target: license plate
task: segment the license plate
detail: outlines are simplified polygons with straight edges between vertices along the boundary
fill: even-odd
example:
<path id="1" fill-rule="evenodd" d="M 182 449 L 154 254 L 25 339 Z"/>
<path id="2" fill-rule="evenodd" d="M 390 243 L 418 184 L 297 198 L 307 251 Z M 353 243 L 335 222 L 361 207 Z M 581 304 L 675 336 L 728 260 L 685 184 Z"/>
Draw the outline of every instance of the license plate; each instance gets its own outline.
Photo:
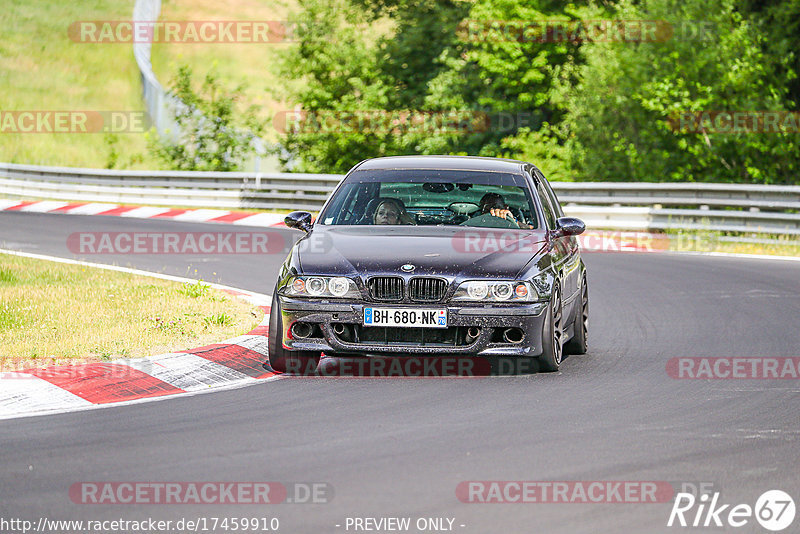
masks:
<path id="1" fill-rule="evenodd" d="M 447 309 L 420 309 L 398 308 L 380 308 L 364 307 L 364 326 L 399 327 L 412 327 L 447 328 Z"/>

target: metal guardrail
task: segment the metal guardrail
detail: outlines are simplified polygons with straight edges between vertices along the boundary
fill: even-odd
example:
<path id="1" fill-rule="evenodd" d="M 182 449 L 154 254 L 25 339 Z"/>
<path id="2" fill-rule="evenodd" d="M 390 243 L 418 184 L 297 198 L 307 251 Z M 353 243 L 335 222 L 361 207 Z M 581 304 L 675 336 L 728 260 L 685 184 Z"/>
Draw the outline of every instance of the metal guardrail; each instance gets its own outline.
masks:
<path id="1" fill-rule="evenodd" d="M 800 186 L 749 185 L 720 183 L 649 183 L 637 182 L 631 183 L 563 182 L 557 184 L 560 201 L 565 202 L 575 202 L 605 205 L 641 205 L 643 202 L 665 206 L 733 207 L 738 208 L 778 210 L 800 210 Z"/>
<path id="2" fill-rule="evenodd" d="M 755 211 L 734 209 L 730 210 L 690 209 L 668 209 L 648 207 L 598 206 L 577 205 L 573 203 L 564 205 L 564 210 L 567 215 L 577 217 L 585 221 L 588 227 L 638 231 L 665 230 L 708 230 L 713 231 L 768 234 L 792 236 L 800 236 L 800 214 L 795 213 Z M 558 194 L 558 184 L 553 184 Z"/>
<path id="3" fill-rule="evenodd" d="M 135 41 L 133 45 L 133 52 L 139 70 L 142 83 L 143 95 L 148 114 L 159 135 L 164 136 L 177 137 L 179 130 L 178 126 L 173 117 L 173 111 L 180 103 L 177 99 L 169 95 L 162 87 L 152 69 L 151 58 L 152 43 L 148 41 Z M 161 0 L 137 0 L 134 6 L 133 15 L 133 20 L 139 22 L 154 22 L 158 20 L 161 8 Z"/>
<path id="4" fill-rule="evenodd" d="M 319 210 L 343 176 L 332 174 L 226 172 L 133 171 L 48 167 L 0 163 L 0 195 L 10 198 L 32 198 L 60 200 L 236 209 Z M 678 183 L 588 183 L 554 182 L 553 186 L 567 214 L 584 219 L 589 227 L 644 231 L 651 230 L 684 229 L 800 235 L 800 186 Z"/>
<path id="5" fill-rule="evenodd" d="M 320 209 L 329 194 L 341 179 L 340 175 L 276 173 L 160 171 L 128 171 L 34 166 L 0 163 L 0 195 L 12 198 L 37 198 L 59 200 L 195 207 L 209 207 L 233 209 L 301 209 L 315 211 Z"/>

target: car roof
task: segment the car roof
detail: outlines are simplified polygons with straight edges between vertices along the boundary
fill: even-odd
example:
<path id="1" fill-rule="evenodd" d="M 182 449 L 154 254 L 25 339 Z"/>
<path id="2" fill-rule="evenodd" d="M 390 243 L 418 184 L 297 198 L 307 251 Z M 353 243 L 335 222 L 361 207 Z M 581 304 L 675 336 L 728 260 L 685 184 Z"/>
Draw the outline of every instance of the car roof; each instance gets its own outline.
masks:
<path id="1" fill-rule="evenodd" d="M 418 156 L 394 156 L 377 158 L 366 160 L 357 165 L 353 170 L 417 169 L 455 170 L 474 170 L 498 172 L 519 173 L 525 162 L 509 159 L 486 157 L 430 155 Z"/>

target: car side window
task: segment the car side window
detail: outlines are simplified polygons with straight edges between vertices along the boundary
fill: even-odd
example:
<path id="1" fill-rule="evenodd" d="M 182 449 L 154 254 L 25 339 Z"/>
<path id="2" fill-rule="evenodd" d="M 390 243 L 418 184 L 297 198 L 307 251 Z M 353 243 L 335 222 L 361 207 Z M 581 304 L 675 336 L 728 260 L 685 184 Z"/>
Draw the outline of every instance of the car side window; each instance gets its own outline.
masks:
<path id="1" fill-rule="evenodd" d="M 541 202 L 548 228 L 552 230 L 556 228 L 556 215 L 551 205 L 551 201 L 541 180 L 537 180 L 537 192 Z"/>
<path id="2" fill-rule="evenodd" d="M 367 187 L 356 185 L 345 188 L 344 194 L 340 195 L 334 199 L 335 204 L 327 212 L 336 214 L 332 217 L 327 216 L 322 224 L 356 224 L 361 216 L 357 213 L 359 205 L 364 205 L 368 199 L 364 198 L 369 194 Z"/>
<path id="3" fill-rule="evenodd" d="M 540 172 L 536 171 L 536 174 L 543 187 L 546 191 L 552 207 L 556 218 L 559 218 L 565 216 L 556 195 L 550 184 L 544 177 Z"/>

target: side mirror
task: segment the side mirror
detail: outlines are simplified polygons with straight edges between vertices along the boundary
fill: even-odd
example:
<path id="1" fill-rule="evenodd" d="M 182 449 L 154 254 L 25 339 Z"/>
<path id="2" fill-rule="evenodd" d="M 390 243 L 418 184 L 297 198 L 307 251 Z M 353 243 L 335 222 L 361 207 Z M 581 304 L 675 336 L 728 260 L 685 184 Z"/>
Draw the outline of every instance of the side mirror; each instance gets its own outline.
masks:
<path id="1" fill-rule="evenodd" d="M 585 223 L 579 219 L 570 217 L 562 217 L 557 220 L 558 227 L 554 232 L 556 237 L 573 236 L 581 234 L 585 231 Z"/>
<path id="2" fill-rule="evenodd" d="M 294 211 L 287 215 L 284 220 L 287 227 L 299 229 L 307 233 L 311 230 L 312 222 L 312 217 L 311 213 L 304 211 Z"/>

